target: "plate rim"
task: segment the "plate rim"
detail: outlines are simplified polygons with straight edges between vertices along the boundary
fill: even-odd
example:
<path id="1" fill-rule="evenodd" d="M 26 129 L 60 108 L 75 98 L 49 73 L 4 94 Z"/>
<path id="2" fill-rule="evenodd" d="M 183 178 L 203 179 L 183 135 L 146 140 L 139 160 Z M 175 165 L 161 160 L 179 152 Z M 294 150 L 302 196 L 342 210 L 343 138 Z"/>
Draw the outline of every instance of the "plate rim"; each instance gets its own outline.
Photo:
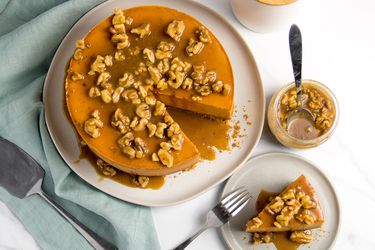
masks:
<path id="1" fill-rule="evenodd" d="M 156 203 L 129 198 L 125 199 L 119 195 L 114 194 L 100 189 L 84 176 L 80 175 L 75 168 L 71 167 L 67 160 L 61 152 L 62 151 L 56 142 L 55 134 L 53 131 L 50 118 L 47 111 L 49 109 L 47 105 L 44 105 L 44 116 L 45 122 L 49 136 L 53 143 L 59 155 L 68 167 L 79 177 L 88 184 L 104 193 L 120 200 L 143 206 L 156 207 L 163 207 L 175 205 L 183 203 L 193 199 L 207 192 L 218 185 L 222 183 L 231 176 L 239 169 L 246 164 L 260 140 L 264 128 L 266 109 L 266 100 L 262 78 L 259 71 L 259 67 L 256 61 L 256 59 L 245 39 L 235 27 L 230 23 L 228 19 L 209 7 L 199 2 L 192 0 L 175 0 L 174 2 L 179 1 L 198 6 L 208 12 L 210 12 L 226 24 L 229 29 L 235 34 L 237 38 L 247 52 L 247 54 L 254 65 L 255 78 L 259 86 L 259 90 L 263 96 L 259 97 L 262 102 L 260 113 L 261 119 L 259 122 L 260 128 L 254 141 L 254 146 L 245 152 L 246 155 L 239 164 L 225 175 L 224 175 L 215 183 L 186 198 L 174 201 L 154 204 Z M 42 97 L 43 104 L 47 103 L 48 98 L 47 89 L 51 87 L 46 83 L 52 81 L 51 70 L 54 65 L 56 60 L 58 60 L 56 56 L 60 51 L 63 43 L 65 43 L 68 36 L 77 25 L 82 22 L 85 17 L 100 8 L 116 0 L 110 0 L 101 3 L 93 7 L 84 14 L 74 23 L 61 41 L 54 54 L 43 84 Z M 138 6 L 146 6 L 145 4 L 133 5 L 135 6 L 123 8 L 132 8 Z M 172 8 L 159 2 L 158 5 Z M 156 0 L 160 2 L 168 2 L 168 0 Z M 151 3 L 146 5 L 155 5 L 157 4 L 149 2 Z M 183 10 L 177 9 L 179 11 L 185 13 Z"/>
<path id="2" fill-rule="evenodd" d="M 236 174 L 238 174 L 244 169 L 246 165 L 251 164 L 252 162 L 262 158 L 276 156 L 285 156 L 301 160 L 307 163 L 313 167 L 326 181 L 332 190 L 334 194 L 335 198 L 335 202 L 338 208 L 338 212 L 337 214 L 338 220 L 337 227 L 337 231 L 332 242 L 331 243 L 328 249 L 333 249 L 336 243 L 338 234 L 340 233 L 342 221 L 341 203 L 335 184 L 331 182 L 329 176 L 319 167 L 315 163 L 308 159 L 303 156 L 299 155 L 295 153 L 287 152 L 269 152 L 265 153 L 259 154 L 251 158 L 244 164 L 239 168 L 233 174 L 226 182 L 220 195 L 220 200 L 225 195 L 228 187 L 228 185 L 233 178 L 236 178 Z M 229 242 L 227 234 L 225 232 L 224 225 L 220 229 L 220 233 L 226 245 L 229 249 L 233 249 Z M 249 167 L 247 171 L 253 168 Z"/>

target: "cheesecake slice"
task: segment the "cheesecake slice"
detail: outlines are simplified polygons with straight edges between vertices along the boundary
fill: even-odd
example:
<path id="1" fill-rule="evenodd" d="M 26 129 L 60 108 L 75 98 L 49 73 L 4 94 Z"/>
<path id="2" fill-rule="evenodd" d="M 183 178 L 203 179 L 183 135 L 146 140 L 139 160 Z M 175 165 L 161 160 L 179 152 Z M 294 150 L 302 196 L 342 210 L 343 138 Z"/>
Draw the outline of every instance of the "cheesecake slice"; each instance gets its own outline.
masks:
<path id="1" fill-rule="evenodd" d="M 312 186 L 304 175 L 302 175 L 293 182 L 278 195 L 271 200 L 259 213 L 259 214 L 248 221 L 246 225 L 246 232 L 254 233 L 267 232 L 302 231 L 321 227 L 324 222 L 324 217 L 316 194 Z"/>

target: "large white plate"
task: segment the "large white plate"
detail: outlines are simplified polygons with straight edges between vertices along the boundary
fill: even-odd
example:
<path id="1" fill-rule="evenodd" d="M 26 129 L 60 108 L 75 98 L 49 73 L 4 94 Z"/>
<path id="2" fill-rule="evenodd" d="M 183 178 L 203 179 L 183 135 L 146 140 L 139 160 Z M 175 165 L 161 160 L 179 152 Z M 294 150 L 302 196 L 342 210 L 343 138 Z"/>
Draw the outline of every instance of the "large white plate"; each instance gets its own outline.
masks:
<path id="1" fill-rule="evenodd" d="M 165 206 L 179 203 L 195 197 L 229 177 L 233 172 L 237 168 L 247 160 L 260 137 L 263 126 L 265 110 L 265 99 L 261 82 L 255 61 L 249 49 L 243 40 L 233 28 L 222 18 L 216 13 L 204 6 L 193 1 L 179 0 L 170 1 L 164 0 L 145 0 L 129 1 L 115 0 L 106 2 L 94 8 L 81 18 L 72 28 L 60 45 L 54 57 L 45 81 L 43 97 L 45 106 L 45 119 L 51 137 L 58 151 L 67 164 L 83 179 L 97 188 L 117 198 L 134 203 L 149 206 Z M 127 8 L 141 5 L 161 5 L 182 11 L 196 18 L 208 27 L 218 38 L 226 50 L 231 62 L 235 79 L 235 104 L 238 110 L 237 115 L 243 128 L 247 128 L 245 132 L 247 136 L 243 139 L 241 147 L 234 150 L 230 153 L 226 152 L 219 155 L 214 162 L 201 162 L 196 169 L 173 177 L 169 176 L 161 189 L 157 190 L 130 188 L 117 183 L 108 179 L 100 180 L 94 169 L 84 160 L 74 163 L 79 157 L 80 151 L 75 132 L 68 118 L 64 116 L 64 80 L 66 64 L 74 51 L 75 41 L 81 38 L 100 21 L 113 13 L 114 7 Z M 243 109 L 251 116 L 252 126 L 248 126 L 242 118 Z"/>
<path id="2" fill-rule="evenodd" d="M 226 225 L 221 228 L 221 232 L 227 244 L 230 249 L 250 249 L 249 239 L 249 234 L 244 232 L 245 225 L 249 218 L 256 214 L 256 200 L 260 191 L 263 189 L 276 192 L 282 189 L 297 178 L 302 174 L 306 176 L 316 191 L 325 219 L 322 229 L 317 229 L 313 230 L 314 241 L 310 244 L 302 245 L 297 249 L 302 250 L 308 250 L 315 249 L 324 250 L 332 248 L 339 230 L 340 220 L 340 207 L 338 198 L 334 188 L 325 174 L 316 166 L 311 162 L 297 155 L 286 153 L 268 153 L 251 159 L 229 179 L 224 188 L 222 196 L 241 186 L 245 186 L 249 190 L 252 197 L 244 209 Z M 251 249 L 262 250 L 276 249 L 272 244 L 262 244 Z"/>

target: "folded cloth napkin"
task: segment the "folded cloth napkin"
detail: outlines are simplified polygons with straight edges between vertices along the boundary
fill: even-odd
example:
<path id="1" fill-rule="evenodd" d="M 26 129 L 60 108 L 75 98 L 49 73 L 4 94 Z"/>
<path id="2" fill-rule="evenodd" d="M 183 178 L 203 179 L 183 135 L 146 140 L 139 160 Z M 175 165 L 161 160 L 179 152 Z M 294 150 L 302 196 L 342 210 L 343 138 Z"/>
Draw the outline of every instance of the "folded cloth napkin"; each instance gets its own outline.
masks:
<path id="1" fill-rule="evenodd" d="M 72 25 L 87 11 L 103 0 L 40 0 L 36 1 L 22 0 L 0 0 L 0 135 L 15 143 L 21 147 L 39 162 L 46 172 L 43 188 L 55 200 L 79 220 L 95 232 L 117 245 L 119 249 L 160 249 L 153 223 L 153 219 L 149 208 L 130 204 L 111 197 L 90 186 L 75 175 L 59 156 L 50 138 L 45 124 L 42 97 L 42 89 L 44 80 L 55 50 Z M 91 249 L 91 247 L 80 234 L 49 205 L 37 195 L 21 200 L 12 196 L 0 187 L 0 198 L 21 221 L 42 249 Z"/>

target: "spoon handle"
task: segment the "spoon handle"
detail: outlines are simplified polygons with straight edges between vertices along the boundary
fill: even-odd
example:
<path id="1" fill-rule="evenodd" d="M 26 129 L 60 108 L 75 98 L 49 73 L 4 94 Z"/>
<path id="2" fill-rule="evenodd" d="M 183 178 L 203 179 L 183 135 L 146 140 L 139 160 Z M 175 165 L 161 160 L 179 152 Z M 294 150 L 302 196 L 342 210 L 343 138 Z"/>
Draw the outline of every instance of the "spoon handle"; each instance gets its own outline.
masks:
<path id="1" fill-rule="evenodd" d="M 301 103 L 302 90 L 301 85 L 302 62 L 302 37 L 301 32 L 297 25 L 293 24 L 290 29 L 289 34 L 289 44 L 292 63 L 293 67 L 293 71 L 294 75 L 296 88 L 297 92 L 297 102 L 299 106 Z"/>
<path id="2" fill-rule="evenodd" d="M 83 236 L 94 249 L 99 250 L 117 250 L 117 247 L 116 247 L 112 244 L 85 226 L 54 201 L 45 193 L 41 190 L 41 191 L 37 193 L 43 198 L 52 206 L 70 223 L 71 223 L 74 228 Z"/>

